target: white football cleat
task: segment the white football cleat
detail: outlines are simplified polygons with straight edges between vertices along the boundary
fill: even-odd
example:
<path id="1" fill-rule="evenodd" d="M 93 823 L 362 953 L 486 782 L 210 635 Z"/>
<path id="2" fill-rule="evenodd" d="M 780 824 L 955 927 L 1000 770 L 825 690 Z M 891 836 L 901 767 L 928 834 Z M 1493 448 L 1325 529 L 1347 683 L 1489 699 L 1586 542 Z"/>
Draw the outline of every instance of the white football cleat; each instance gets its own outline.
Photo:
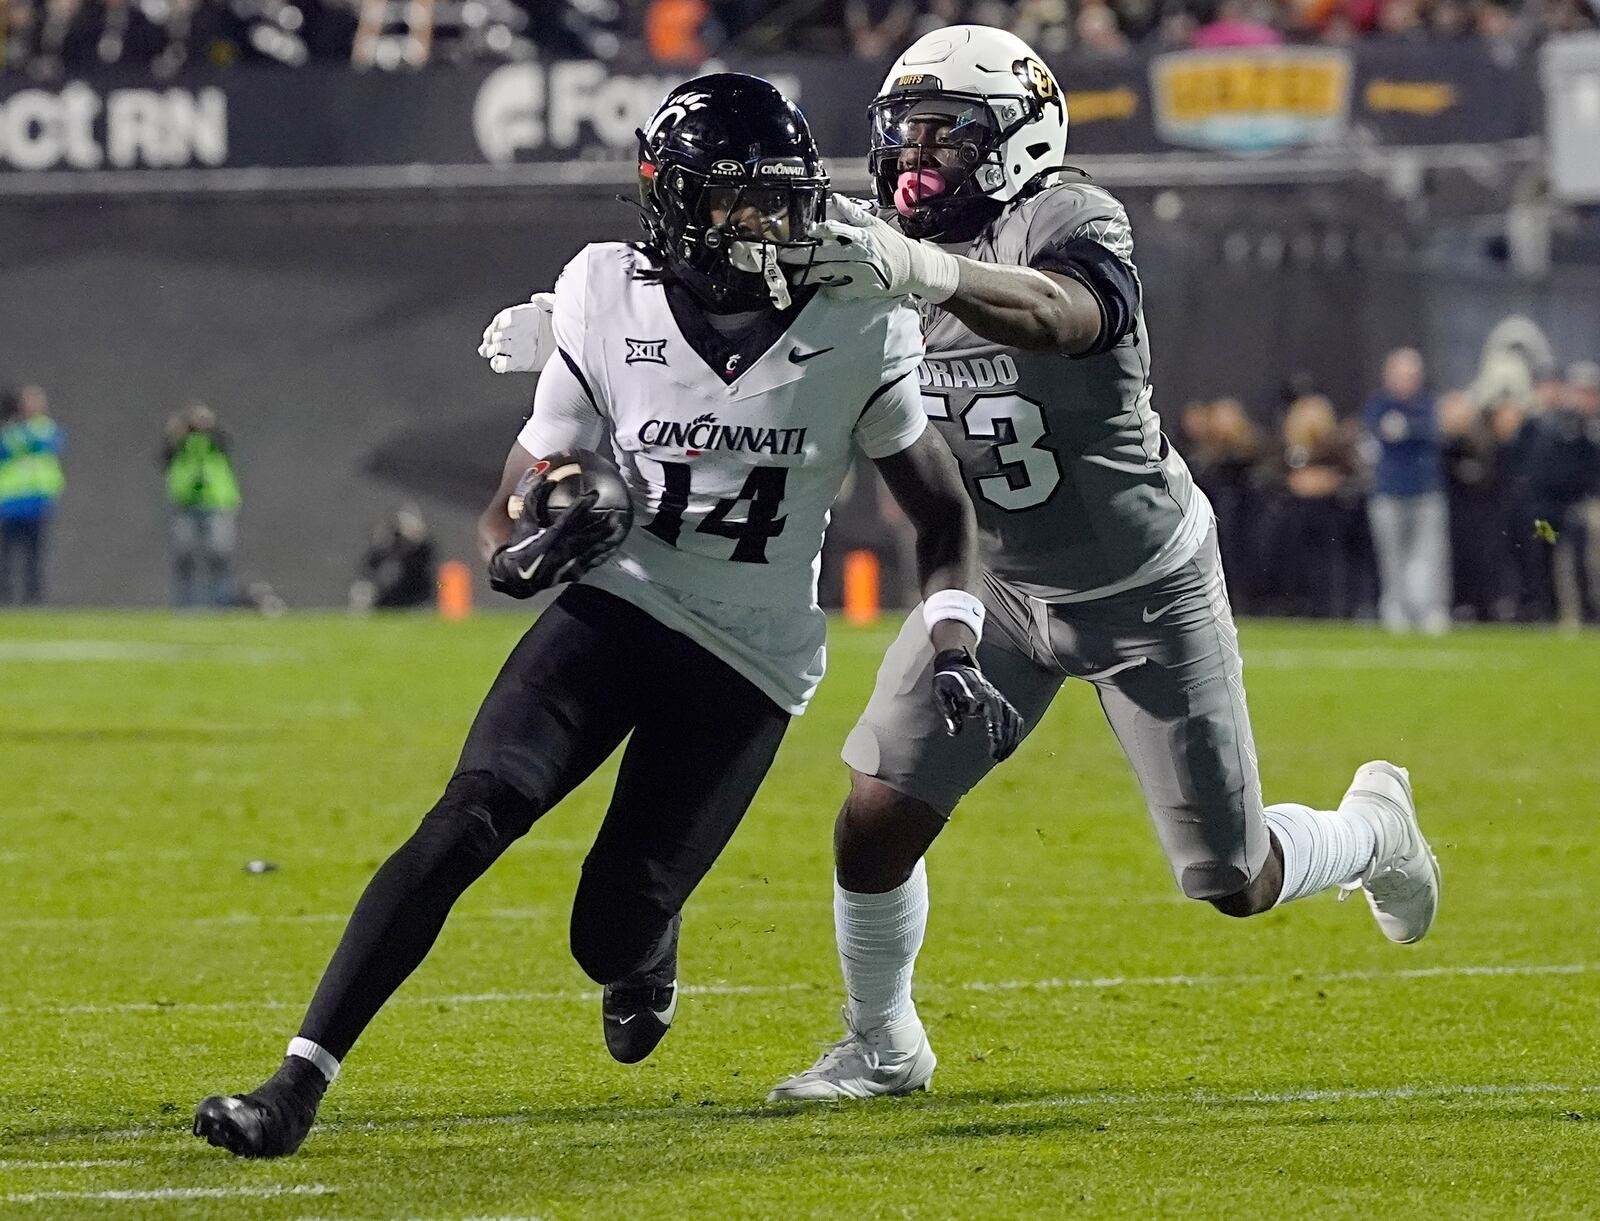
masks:
<path id="1" fill-rule="evenodd" d="M 768 1095 L 768 1102 L 835 1101 L 907 1094 L 927 1089 L 937 1062 L 919 1019 L 910 1019 L 916 1023 L 914 1037 L 907 1030 L 883 1028 L 865 1032 L 853 1029 L 847 1007 L 842 1011 L 846 1027 L 846 1036 L 829 1046 L 812 1067 L 776 1085 Z"/>
<path id="2" fill-rule="evenodd" d="M 1340 810 L 1358 814 L 1374 829 L 1376 844 L 1374 860 L 1365 872 L 1341 887 L 1341 902 L 1357 889 L 1363 890 L 1381 931 L 1391 941 L 1408 945 L 1423 938 L 1437 913 L 1441 883 L 1439 865 L 1420 829 L 1407 770 L 1380 759 L 1361 765 L 1339 806 Z"/>

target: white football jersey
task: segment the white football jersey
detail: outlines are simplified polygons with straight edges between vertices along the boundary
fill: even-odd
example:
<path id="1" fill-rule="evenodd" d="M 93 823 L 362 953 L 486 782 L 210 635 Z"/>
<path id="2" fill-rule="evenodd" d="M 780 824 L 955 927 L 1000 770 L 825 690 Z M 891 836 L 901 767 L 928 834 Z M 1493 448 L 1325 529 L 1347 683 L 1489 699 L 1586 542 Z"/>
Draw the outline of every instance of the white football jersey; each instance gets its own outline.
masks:
<path id="1" fill-rule="evenodd" d="M 584 580 L 628 599 L 717 652 L 786 708 L 800 712 L 822 674 L 825 623 L 816 603 L 816 576 L 828 513 L 858 449 L 875 460 L 902 451 L 927 427 L 915 372 L 923 356 L 919 318 L 907 300 L 836 302 L 816 293 L 784 313 L 767 312 L 745 330 L 723 337 L 679 286 L 662 284 L 649 255 L 628 244 L 590 244 L 569 263 L 555 285 L 554 328 L 559 354 L 540 379 L 532 414 L 518 439 L 536 457 L 570 446 L 611 451 L 634 498 L 634 526 L 614 557 Z"/>

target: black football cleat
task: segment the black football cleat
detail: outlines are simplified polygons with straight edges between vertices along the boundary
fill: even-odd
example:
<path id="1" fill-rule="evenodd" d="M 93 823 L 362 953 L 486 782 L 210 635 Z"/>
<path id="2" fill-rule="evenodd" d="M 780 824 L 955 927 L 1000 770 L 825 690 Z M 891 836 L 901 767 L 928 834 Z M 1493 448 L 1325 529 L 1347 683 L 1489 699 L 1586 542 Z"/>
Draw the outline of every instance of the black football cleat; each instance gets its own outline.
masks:
<path id="1" fill-rule="evenodd" d="M 280 1157 L 296 1152 L 313 1126 L 318 1106 L 329 1083 L 314 1063 L 296 1056 L 288 1056 L 273 1077 L 253 1092 L 236 1096 L 211 1096 L 201 1102 L 196 1111 L 192 1132 L 214 1145 L 244 1158 Z"/>
<path id="2" fill-rule="evenodd" d="M 614 1059 L 625 1064 L 636 1064 L 649 1056 L 667 1032 L 673 1020 L 678 1003 L 677 956 L 681 914 L 674 917 L 667 936 L 667 944 L 661 956 L 654 965 L 604 988 L 602 999 L 602 1020 L 607 1049 Z"/>

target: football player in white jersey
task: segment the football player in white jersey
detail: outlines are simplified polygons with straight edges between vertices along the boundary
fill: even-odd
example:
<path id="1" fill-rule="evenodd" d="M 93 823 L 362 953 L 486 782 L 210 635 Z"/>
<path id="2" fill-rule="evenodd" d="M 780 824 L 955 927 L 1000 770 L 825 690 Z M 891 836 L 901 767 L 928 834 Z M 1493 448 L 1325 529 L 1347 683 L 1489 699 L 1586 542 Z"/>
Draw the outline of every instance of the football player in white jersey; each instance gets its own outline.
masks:
<path id="1" fill-rule="evenodd" d="M 1363 890 L 1383 934 L 1400 943 L 1425 935 L 1438 907 L 1438 867 L 1419 828 L 1407 773 L 1381 760 L 1363 765 L 1336 810 L 1263 802 L 1237 644 L 1209 506 L 1163 434 L 1152 404 L 1149 351 L 1128 217 L 1116 199 L 1063 166 L 1068 116 L 1059 83 L 1027 45 L 1004 30 L 958 25 L 926 34 L 895 63 L 874 105 L 870 166 L 887 219 L 839 198 L 816 251 L 805 251 L 800 279 L 842 299 L 915 298 L 923 309 L 927 353 L 920 376 L 926 410 L 955 453 L 978 511 L 988 629 L 976 653 L 985 672 L 1033 728 L 1067 677 L 1091 681 L 1136 775 L 1181 892 L 1240 918 L 1336 886 Z M 929 910 L 923 856 L 963 797 L 997 762 L 968 737 L 945 740 L 924 705 L 937 670 L 916 611 L 884 659 L 873 698 L 843 747 L 853 786 L 836 825 L 835 921 L 847 993 L 846 1034 L 811 1067 L 775 1087 L 773 1100 L 864 1098 L 925 1088 L 937 1063 L 912 1000 L 911 981 Z M 543 298 L 497 315 L 481 350 L 497 370 L 536 368 L 549 350 Z"/>
<path id="2" fill-rule="evenodd" d="M 559 278 L 549 319 L 556 350 L 479 530 L 494 588 L 520 598 L 565 585 L 514 650 L 484 700 L 443 797 L 367 886 L 278 1073 L 251 1094 L 207 1097 L 197 1109 L 194 1132 L 240 1156 L 283 1156 L 299 1147 L 342 1060 L 375 1013 L 429 951 L 454 901 L 516 840 L 627 739 L 611 806 L 584 865 L 571 916 L 571 952 L 603 990 L 602 1023 L 608 1050 L 623 1063 L 644 1059 L 666 1031 L 677 1006 L 676 960 L 681 907 L 736 829 L 767 772 L 791 716 L 802 712 L 823 672 L 825 620 L 816 603 L 816 567 L 826 518 L 856 448 L 873 459 L 917 530 L 926 630 L 940 658 L 931 692 L 943 731 L 956 735 L 970 717 L 996 758 L 1013 749 L 1021 724 L 973 660 L 982 632 L 974 517 L 948 446 L 926 423 L 915 381 L 922 345 L 915 311 L 901 298 L 833 302 L 780 266 L 776 255 L 812 249 L 828 182 L 803 116 L 765 80 L 720 73 L 675 88 L 639 138 L 644 243 L 590 245 Z"/>

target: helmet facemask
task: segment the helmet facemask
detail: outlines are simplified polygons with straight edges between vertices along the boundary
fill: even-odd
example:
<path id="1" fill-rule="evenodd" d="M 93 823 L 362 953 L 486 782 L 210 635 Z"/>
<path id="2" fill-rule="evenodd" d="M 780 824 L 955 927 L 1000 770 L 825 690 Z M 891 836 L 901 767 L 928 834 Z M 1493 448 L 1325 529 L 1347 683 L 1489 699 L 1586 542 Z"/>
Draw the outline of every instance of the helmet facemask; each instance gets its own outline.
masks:
<path id="1" fill-rule="evenodd" d="M 777 256 L 781 250 L 814 249 L 821 244 L 811 233 L 824 214 L 828 181 L 820 166 L 795 158 L 764 159 L 749 165 L 721 160 L 707 172 L 676 163 L 672 158 L 654 159 L 641 133 L 640 196 L 647 230 L 673 272 L 709 311 L 723 313 L 769 308 L 786 309 L 792 304 L 790 278 L 804 268 L 780 266 Z"/>
<path id="2" fill-rule="evenodd" d="M 1037 100 L 1020 95 L 993 98 L 948 90 L 888 95 L 871 103 L 872 145 L 869 164 L 880 204 L 900 213 L 902 230 L 910 237 L 952 241 L 968 241 L 998 214 L 1004 202 L 993 197 L 1005 188 L 1004 161 L 1006 141 L 1036 117 Z"/>

